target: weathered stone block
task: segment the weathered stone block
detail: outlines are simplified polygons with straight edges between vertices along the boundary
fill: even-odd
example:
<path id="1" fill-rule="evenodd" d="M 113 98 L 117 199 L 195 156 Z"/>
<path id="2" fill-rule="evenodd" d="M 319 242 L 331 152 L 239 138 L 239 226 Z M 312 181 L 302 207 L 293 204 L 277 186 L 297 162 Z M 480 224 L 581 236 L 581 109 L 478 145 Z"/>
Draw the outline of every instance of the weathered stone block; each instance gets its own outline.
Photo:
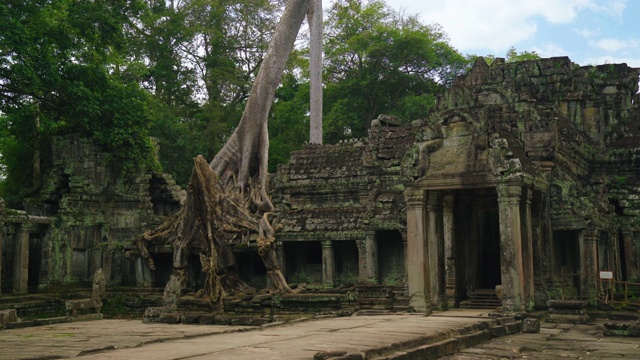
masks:
<path id="1" fill-rule="evenodd" d="M 616 312 L 612 312 L 608 313 L 607 318 L 610 320 L 631 321 L 636 321 L 640 319 L 640 315 L 636 313 Z"/>
<path id="2" fill-rule="evenodd" d="M 588 315 L 582 315 L 560 314 L 547 314 L 547 322 L 560 323 L 581 324 L 585 324 L 591 321 Z"/>
<path id="3" fill-rule="evenodd" d="M 528 319 L 524 319 L 522 332 L 525 333 L 539 333 L 540 331 L 540 321 L 536 319 L 530 318 L 526 318 Z"/>
<path id="4" fill-rule="evenodd" d="M 587 301 L 573 300 L 547 300 L 547 305 L 549 308 L 558 309 L 584 309 L 587 305 Z"/>
<path id="5" fill-rule="evenodd" d="M 4 310 L 0 310 L 0 329 L 4 328 L 7 323 L 14 323 L 19 321 L 16 309 L 8 309 Z"/>

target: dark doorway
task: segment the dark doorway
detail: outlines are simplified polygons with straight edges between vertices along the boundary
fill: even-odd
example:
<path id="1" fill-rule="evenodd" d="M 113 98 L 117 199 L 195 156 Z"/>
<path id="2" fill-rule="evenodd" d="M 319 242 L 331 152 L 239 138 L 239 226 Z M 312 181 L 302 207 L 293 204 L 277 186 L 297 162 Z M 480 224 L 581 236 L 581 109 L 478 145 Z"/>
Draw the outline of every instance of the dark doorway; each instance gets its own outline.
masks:
<path id="1" fill-rule="evenodd" d="M 39 234 L 31 234 L 29 240 L 29 252 L 28 275 L 28 292 L 37 292 L 39 284 L 42 259 L 42 240 Z"/>
<path id="2" fill-rule="evenodd" d="M 173 253 L 156 253 L 152 255 L 155 265 L 156 269 L 154 273 L 154 287 L 159 287 L 164 288 L 169 281 L 170 277 L 173 272 Z"/>
<path id="3" fill-rule="evenodd" d="M 259 289 L 267 288 L 267 272 L 263 262 L 257 251 L 253 250 L 254 251 L 246 251 L 235 253 L 238 272 L 241 280 L 250 286 Z"/>
<path id="4" fill-rule="evenodd" d="M 578 297 L 580 293 L 580 268 L 579 245 L 579 237 L 578 231 L 574 230 L 553 231 L 553 242 L 555 269 L 555 278 L 559 281 L 563 297 L 567 299 L 574 299 Z"/>
<path id="5" fill-rule="evenodd" d="M 285 249 L 287 280 L 292 283 L 322 283 L 322 249 L 319 241 L 306 241 L 304 242 L 285 242 L 283 245 Z"/>
<path id="6" fill-rule="evenodd" d="M 624 237 L 621 230 L 619 230 L 618 233 L 618 248 L 620 261 L 621 281 L 627 281 L 628 276 L 627 271 L 627 264 L 626 251 Z"/>
<path id="7" fill-rule="evenodd" d="M 453 227 L 454 246 L 455 284 L 455 306 L 465 300 L 473 298 L 475 293 L 480 290 L 484 293 L 494 293 L 495 286 L 501 284 L 501 265 L 499 213 L 496 188 L 454 190 Z"/>
<path id="8" fill-rule="evenodd" d="M 479 234 L 480 256 L 479 261 L 477 287 L 484 289 L 494 289 L 496 285 L 501 284 L 500 238 L 499 223 L 499 211 L 496 209 L 486 209 L 479 213 L 480 219 L 480 230 Z"/>
<path id="9" fill-rule="evenodd" d="M 402 236 L 400 232 L 396 230 L 390 231 L 376 231 L 376 237 L 378 248 L 378 266 L 380 283 L 384 285 L 395 286 L 400 286 L 404 284 L 405 270 L 405 263 L 404 246 Z"/>
<path id="10" fill-rule="evenodd" d="M 336 277 L 338 285 L 352 285 L 357 283 L 359 270 L 358 257 L 358 251 L 356 242 L 352 240 L 346 241 L 333 241 L 334 253 L 334 260 L 336 268 Z"/>

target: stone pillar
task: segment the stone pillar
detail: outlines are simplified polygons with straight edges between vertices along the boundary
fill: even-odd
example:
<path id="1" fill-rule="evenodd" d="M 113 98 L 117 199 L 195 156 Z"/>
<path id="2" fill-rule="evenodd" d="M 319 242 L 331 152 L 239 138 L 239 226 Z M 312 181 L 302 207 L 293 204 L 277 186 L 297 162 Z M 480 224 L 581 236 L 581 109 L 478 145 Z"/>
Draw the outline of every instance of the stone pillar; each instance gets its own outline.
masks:
<path id="1" fill-rule="evenodd" d="M 580 234 L 580 275 L 581 287 L 580 291 L 582 299 L 586 299 L 593 304 L 597 301 L 598 293 L 598 279 L 599 275 L 597 251 L 598 230 L 593 228 L 589 228 L 587 229 L 583 229 Z"/>
<path id="2" fill-rule="evenodd" d="M 29 258 L 29 237 L 30 223 L 22 223 L 17 226 L 16 230 L 14 246 L 14 265 L 13 288 L 13 293 L 28 293 L 28 280 Z"/>
<path id="3" fill-rule="evenodd" d="M 401 233 L 403 244 L 403 248 L 404 270 L 404 288 L 405 296 L 409 295 L 408 294 L 408 273 L 409 273 L 407 257 L 408 255 L 408 249 L 407 234 L 406 230 L 402 232 Z"/>
<path id="4" fill-rule="evenodd" d="M 522 186 L 502 184 L 497 186 L 499 213 L 501 265 L 501 283 L 503 291 L 502 305 L 504 312 L 516 312 L 524 310 L 523 301 L 523 275 L 522 252 L 522 234 L 520 214 L 520 198 L 522 191 Z"/>
<path id="5" fill-rule="evenodd" d="M 147 262 L 142 257 L 138 257 L 135 261 L 136 279 L 136 285 L 139 287 L 149 287 L 153 286 L 153 283 L 150 270 Z"/>
<path id="6" fill-rule="evenodd" d="M 443 214 L 443 199 L 442 192 L 438 191 L 428 191 L 427 207 L 428 225 L 427 230 L 428 270 L 432 306 L 436 309 L 443 310 L 447 309 L 446 288 L 445 249 Z"/>
<path id="7" fill-rule="evenodd" d="M 533 237 L 532 241 L 533 245 L 533 266 L 534 288 L 534 298 L 537 303 L 541 303 L 547 300 L 545 291 L 545 276 L 543 262 L 549 260 L 544 258 L 543 253 L 543 236 L 542 213 L 543 206 L 541 202 L 543 198 L 539 195 L 534 196 L 532 204 L 532 221 Z"/>
<path id="8" fill-rule="evenodd" d="M 405 193 L 405 198 L 407 209 L 407 256 L 406 260 L 407 268 L 407 278 L 409 301 L 410 309 L 417 312 L 422 312 L 427 315 L 431 315 L 431 302 L 426 300 L 429 298 L 428 292 L 427 263 L 428 263 L 427 254 L 425 224 L 425 206 L 424 191 L 420 189 L 408 189 Z"/>
<path id="9" fill-rule="evenodd" d="M 533 193 L 532 189 L 527 189 L 526 193 L 523 197 L 524 206 L 521 207 L 522 211 L 522 240 L 523 283 L 524 293 L 523 295 L 525 308 L 532 309 L 534 304 L 534 295 L 533 256 L 533 236 L 532 213 L 532 205 Z"/>
<path id="10" fill-rule="evenodd" d="M 334 252 L 332 241 L 327 240 L 321 242 L 322 246 L 322 262 L 323 278 L 323 282 L 324 288 L 333 288 L 334 286 L 335 267 Z"/>
<path id="11" fill-rule="evenodd" d="M 282 274 L 286 277 L 287 272 L 286 271 L 286 259 L 285 254 L 284 245 L 282 241 L 277 241 L 276 244 L 276 256 L 279 263 Z"/>
<path id="12" fill-rule="evenodd" d="M 444 242 L 445 261 L 446 279 L 446 284 L 455 284 L 456 274 L 456 270 L 455 266 L 456 262 L 455 256 L 456 252 L 455 245 L 455 234 L 453 210 L 454 198 L 453 194 L 448 194 L 444 196 L 443 205 Z M 455 286 L 452 294 L 447 294 L 448 298 L 450 296 L 451 300 L 455 300 L 456 296 L 455 291 Z"/>
<path id="13" fill-rule="evenodd" d="M 638 279 L 639 270 L 637 246 L 633 236 L 633 232 L 629 230 L 622 231 L 624 246 L 627 281 L 636 282 Z"/>
<path id="14" fill-rule="evenodd" d="M 40 270 L 39 279 L 38 290 L 46 289 L 49 285 L 51 269 L 51 228 L 48 224 L 45 228 L 40 228 L 40 230 L 42 241 L 42 253 Z"/>
<path id="15" fill-rule="evenodd" d="M 375 231 L 367 231 L 365 234 L 365 239 L 357 241 L 359 256 L 359 282 L 378 284 L 378 265 L 377 242 L 375 238 Z"/>

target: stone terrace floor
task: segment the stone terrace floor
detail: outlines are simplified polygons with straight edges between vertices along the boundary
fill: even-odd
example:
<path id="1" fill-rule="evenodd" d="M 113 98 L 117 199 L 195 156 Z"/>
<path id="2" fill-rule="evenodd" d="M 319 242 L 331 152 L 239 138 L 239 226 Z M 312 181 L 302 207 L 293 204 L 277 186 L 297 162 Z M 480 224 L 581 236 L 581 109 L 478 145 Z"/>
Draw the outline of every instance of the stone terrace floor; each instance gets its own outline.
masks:
<path id="1" fill-rule="evenodd" d="M 318 351 L 332 351 L 363 352 L 400 342 L 440 335 L 444 333 L 490 320 L 479 310 L 456 310 L 434 314 L 429 317 L 408 314 L 327 318 L 254 328 L 237 326 L 144 324 L 138 320 L 106 320 L 69 323 L 0 331 L 0 359 L 53 359 L 77 357 L 89 359 L 311 359 Z M 540 334 L 517 334 L 498 338 L 464 350 L 449 359 L 484 359 L 518 358 L 539 359 L 570 358 L 640 358 L 640 338 L 603 338 L 597 326 L 544 324 Z"/>

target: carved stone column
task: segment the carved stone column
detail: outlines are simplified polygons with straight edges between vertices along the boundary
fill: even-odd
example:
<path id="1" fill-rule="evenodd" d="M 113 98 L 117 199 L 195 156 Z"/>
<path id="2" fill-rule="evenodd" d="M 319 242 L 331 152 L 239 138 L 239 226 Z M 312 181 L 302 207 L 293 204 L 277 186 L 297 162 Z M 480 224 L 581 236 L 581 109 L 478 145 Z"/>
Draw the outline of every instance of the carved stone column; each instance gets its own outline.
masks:
<path id="1" fill-rule="evenodd" d="M 139 287 L 149 287 L 153 286 L 153 282 L 151 274 L 147 261 L 141 257 L 139 257 L 135 260 L 136 280 L 136 285 Z"/>
<path id="2" fill-rule="evenodd" d="M 333 245 L 331 240 L 326 240 L 321 242 L 322 246 L 322 259 L 323 281 L 323 286 L 326 288 L 333 288 L 334 286 L 335 266 Z"/>
<path id="3" fill-rule="evenodd" d="M 446 277 L 446 284 L 455 284 L 456 274 L 456 267 L 455 269 L 456 261 L 455 256 L 456 252 L 455 245 L 455 239 L 454 216 L 453 214 L 454 194 L 448 194 L 444 196 L 443 205 L 444 242 L 445 263 Z M 455 291 L 455 285 L 454 287 L 453 294 L 447 294 L 448 298 L 450 296 L 451 300 L 455 300 L 456 296 Z"/>
<path id="4" fill-rule="evenodd" d="M 14 293 L 28 293 L 29 245 L 29 237 L 30 223 L 22 223 L 17 226 L 15 235 L 14 250 L 14 265 L 13 288 Z"/>
<path id="5" fill-rule="evenodd" d="M 639 268 L 637 246 L 633 236 L 633 232 L 629 230 L 624 230 L 622 233 L 624 245 L 625 258 L 627 281 L 638 281 Z"/>
<path id="6" fill-rule="evenodd" d="M 522 234 L 520 214 L 520 199 L 522 191 L 521 186 L 502 184 L 497 187 L 499 211 L 501 267 L 501 283 L 503 291 L 502 303 L 504 312 L 516 312 L 524 310 L 523 301 L 523 286 L 522 241 Z"/>
<path id="7" fill-rule="evenodd" d="M 276 244 L 276 256 L 279 263 L 282 274 L 286 276 L 287 273 L 286 268 L 286 257 L 284 247 L 284 245 L 282 241 L 277 241 Z"/>
<path id="8" fill-rule="evenodd" d="M 420 312 L 430 315 L 432 311 L 428 293 L 429 285 L 427 275 L 427 253 L 425 223 L 425 205 L 424 190 L 420 189 L 408 189 L 405 193 L 405 198 L 407 209 L 407 256 L 406 260 L 408 272 L 407 285 L 408 283 L 409 306 L 413 311 Z"/>
<path id="9" fill-rule="evenodd" d="M 523 272 L 524 304 L 527 309 L 531 309 L 533 305 L 534 295 L 533 254 L 533 237 L 532 214 L 532 205 L 533 193 L 532 189 L 527 189 L 523 197 L 524 206 L 521 206 L 522 212 L 522 240 Z"/>
<path id="10" fill-rule="evenodd" d="M 444 239 L 443 208 L 443 199 L 442 192 L 438 191 L 428 191 L 427 207 L 428 225 L 427 238 L 428 260 L 428 273 L 430 284 L 431 299 L 433 307 L 439 310 L 444 310 L 447 308 L 446 291 L 446 281 Z"/>
<path id="11" fill-rule="evenodd" d="M 359 282 L 378 284 L 378 257 L 377 242 L 375 238 L 375 231 L 367 231 L 365 235 L 365 239 L 357 241 L 359 254 Z"/>
<path id="12" fill-rule="evenodd" d="M 597 301 L 598 289 L 598 281 L 597 281 L 599 274 L 597 252 L 598 229 L 589 228 L 581 231 L 580 238 L 580 267 L 581 295 L 583 299 L 588 299 L 591 304 Z"/>

